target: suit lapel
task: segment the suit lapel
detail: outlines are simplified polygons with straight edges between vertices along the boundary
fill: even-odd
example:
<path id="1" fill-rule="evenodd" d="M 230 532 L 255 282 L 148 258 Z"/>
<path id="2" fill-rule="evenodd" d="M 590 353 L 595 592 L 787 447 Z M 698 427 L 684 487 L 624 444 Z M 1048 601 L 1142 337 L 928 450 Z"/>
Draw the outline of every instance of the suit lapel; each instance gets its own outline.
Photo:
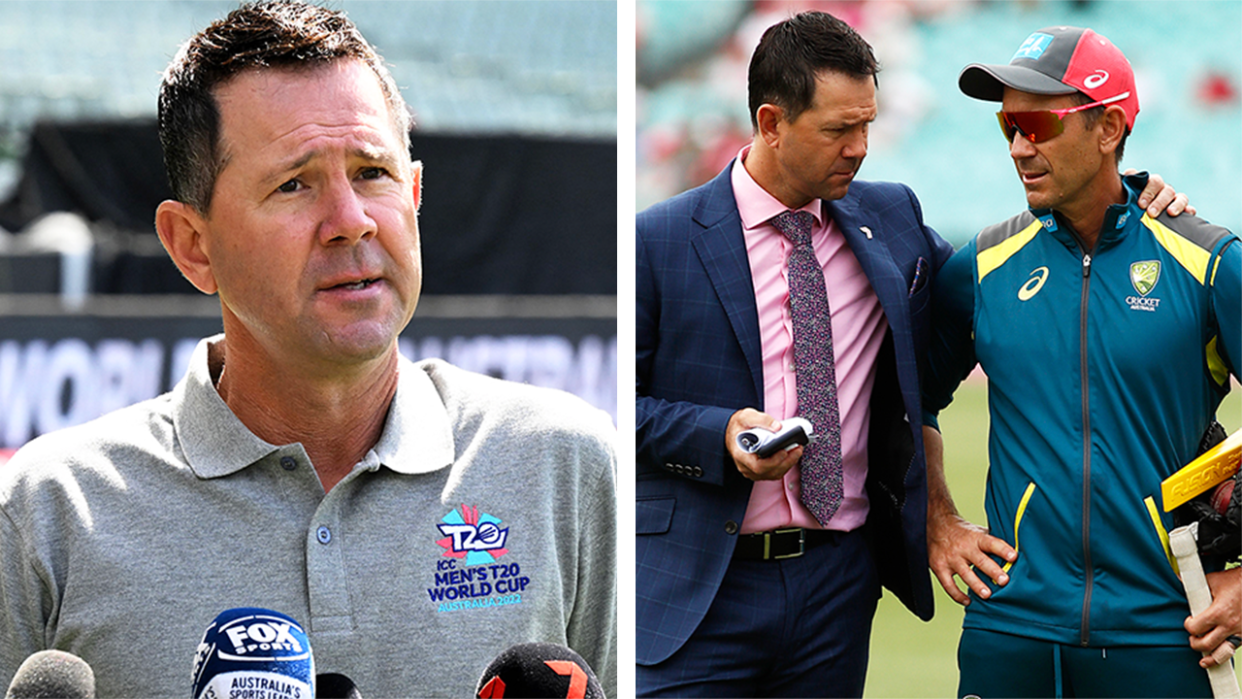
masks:
<path id="1" fill-rule="evenodd" d="M 762 362 L 755 295 L 740 219 L 732 189 L 730 165 L 710 183 L 706 196 L 691 216 L 701 229 L 691 234 L 691 243 L 729 320 L 731 327 L 742 350 L 754 382 L 757 407 L 763 409 L 763 393 Z"/>
<path id="2" fill-rule="evenodd" d="M 896 330 L 909 327 L 909 312 L 908 295 L 904 279 L 883 239 L 886 233 L 884 220 L 877 216 L 867 216 L 860 213 L 855 199 L 847 196 L 844 200 L 824 202 L 828 215 L 833 218 L 859 262 L 882 306 L 890 328 Z M 871 233 L 869 238 L 864 228 Z"/>

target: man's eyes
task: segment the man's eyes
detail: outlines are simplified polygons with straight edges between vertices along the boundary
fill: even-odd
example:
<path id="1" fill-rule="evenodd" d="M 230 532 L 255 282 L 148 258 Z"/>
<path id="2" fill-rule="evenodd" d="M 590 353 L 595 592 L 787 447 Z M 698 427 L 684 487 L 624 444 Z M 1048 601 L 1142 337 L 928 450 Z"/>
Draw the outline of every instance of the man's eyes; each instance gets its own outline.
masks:
<path id="1" fill-rule="evenodd" d="M 358 178 L 364 180 L 376 180 L 390 176 L 389 170 L 383 167 L 375 166 L 373 167 L 366 167 L 359 171 Z M 298 192 L 306 187 L 300 178 L 292 178 L 277 187 L 275 192 L 287 194 Z"/>

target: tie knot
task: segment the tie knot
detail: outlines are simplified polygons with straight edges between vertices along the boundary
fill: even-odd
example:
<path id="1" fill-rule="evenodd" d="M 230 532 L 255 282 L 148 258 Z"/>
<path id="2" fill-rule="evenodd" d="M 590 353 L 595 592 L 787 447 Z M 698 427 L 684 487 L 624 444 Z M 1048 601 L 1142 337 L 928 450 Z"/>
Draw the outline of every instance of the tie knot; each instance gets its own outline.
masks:
<path id="1" fill-rule="evenodd" d="M 813 217 L 810 212 L 803 210 L 797 211 L 785 211 L 771 219 L 772 225 L 788 238 L 796 245 L 811 243 L 810 239 Z"/>

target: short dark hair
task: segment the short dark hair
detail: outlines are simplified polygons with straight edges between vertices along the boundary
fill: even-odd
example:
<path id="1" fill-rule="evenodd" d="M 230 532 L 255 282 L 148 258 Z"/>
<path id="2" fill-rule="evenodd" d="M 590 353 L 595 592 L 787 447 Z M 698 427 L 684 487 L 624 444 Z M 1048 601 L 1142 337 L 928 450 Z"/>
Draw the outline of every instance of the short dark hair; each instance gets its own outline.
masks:
<path id="1" fill-rule="evenodd" d="M 763 34 L 750 62 L 748 78 L 750 116 L 753 128 L 757 129 L 757 109 L 764 104 L 774 104 L 782 109 L 787 120 L 794 120 L 812 105 L 819 73 L 832 70 L 856 78 L 870 77 L 878 83 L 879 67 L 871 47 L 852 27 L 832 15 L 817 11 L 807 11 L 768 28 Z"/>
<path id="2" fill-rule="evenodd" d="M 164 73 L 158 100 L 158 123 L 165 164 L 174 198 L 207 214 L 215 184 L 228 159 L 220 145 L 220 113 L 213 91 L 243 71 L 269 67 L 296 69 L 319 68 L 339 59 L 361 59 L 378 78 L 396 129 L 408 151 L 411 120 L 405 104 L 382 59 L 344 13 L 294 0 L 270 0 L 245 4 L 197 34 L 183 45 Z"/>
<path id="3" fill-rule="evenodd" d="M 1105 106 L 1098 106 L 1082 111 L 1086 128 L 1093 128 L 1105 112 Z M 1130 127 L 1127 125 L 1114 153 L 1116 161 L 1119 164 L 1123 157 L 1125 144 L 1131 131 Z M 1077 106 L 1089 104 L 1097 100 L 1080 91 L 1075 91 L 1072 95 L 1074 101 Z"/>

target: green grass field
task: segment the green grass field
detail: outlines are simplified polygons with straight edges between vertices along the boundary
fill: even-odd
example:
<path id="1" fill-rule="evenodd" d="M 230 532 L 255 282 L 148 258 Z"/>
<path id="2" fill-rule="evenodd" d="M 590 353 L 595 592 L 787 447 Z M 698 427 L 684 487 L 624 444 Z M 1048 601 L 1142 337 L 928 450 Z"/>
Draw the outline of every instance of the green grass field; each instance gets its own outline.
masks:
<path id="1" fill-rule="evenodd" d="M 866 697 L 955 697 L 957 682 L 956 650 L 964 611 L 944 593 L 937 581 L 933 580 L 936 612 L 932 622 L 924 623 L 908 612 L 894 596 L 886 593 L 880 603 L 872 634 Z M 981 381 L 971 381 L 960 387 L 953 405 L 940 416 L 946 443 L 946 471 L 950 489 L 963 516 L 979 524 L 985 524 L 983 504 L 987 461 L 986 442 L 988 423 L 985 384 Z M 1236 385 L 1219 412 L 1220 419 L 1230 433 L 1242 426 L 1242 392 Z"/>

